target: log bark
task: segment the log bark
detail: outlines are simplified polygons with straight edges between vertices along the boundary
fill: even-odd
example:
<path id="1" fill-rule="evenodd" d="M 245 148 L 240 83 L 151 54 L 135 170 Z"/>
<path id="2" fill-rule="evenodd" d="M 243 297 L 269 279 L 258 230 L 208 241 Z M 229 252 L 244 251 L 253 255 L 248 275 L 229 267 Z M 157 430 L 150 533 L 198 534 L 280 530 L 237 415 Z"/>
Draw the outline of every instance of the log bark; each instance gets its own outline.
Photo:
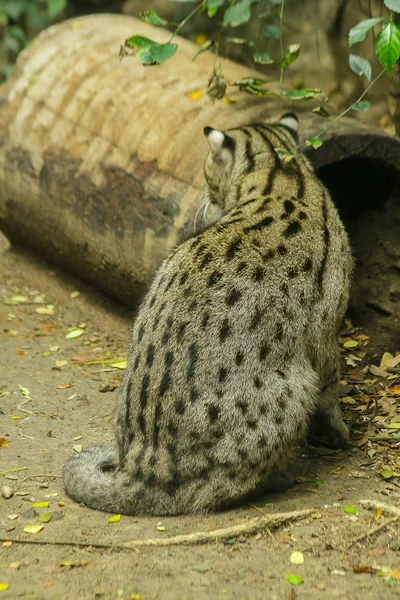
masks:
<path id="1" fill-rule="evenodd" d="M 133 18 L 119 15 L 92 15 L 63 22 L 44 31 L 20 56 L 13 77 L 0 87 L 0 227 L 12 243 L 25 246 L 90 282 L 125 304 L 134 305 L 139 302 L 159 263 L 179 241 L 193 232 L 194 216 L 204 195 L 203 162 L 208 148 L 201 132 L 205 125 L 225 128 L 263 119 L 276 118 L 288 110 L 295 110 L 300 116 L 303 138 L 316 135 L 326 123 L 310 111 L 312 103 L 288 103 L 279 98 L 256 98 L 228 89 L 232 104 L 220 102 L 213 105 L 206 96 L 196 100 L 190 99 L 190 92 L 203 90 L 215 58 L 206 53 L 191 61 L 197 47 L 180 38 L 178 54 L 162 66 L 145 68 L 134 59 L 118 60 L 119 45 L 134 33 L 165 42 L 170 37 L 166 31 L 152 28 Z M 392 182 L 384 199 L 379 193 L 374 206 L 380 212 L 398 183 L 400 168 L 400 142 L 380 131 L 369 129 L 354 119 L 344 119 L 331 129 L 324 144 L 318 151 L 310 150 L 309 156 L 332 190 L 340 208 L 348 185 L 348 175 L 342 174 L 339 187 L 334 169 L 348 160 L 362 160 L 379 165 L 382 176 Z M 226 79 L 229 83 L 252 74 L 247 68 L 221 59 Z M 395 273 L 399 269 L 400 250 L 395 241 L 390 250 Z M 390 310 L 395 320 L 399 315 L 400 291 Z M 398 202 L 394 202 L 390 215 L 396 220 Z M 363 212 L 361 198 L 356 212 Z"/>

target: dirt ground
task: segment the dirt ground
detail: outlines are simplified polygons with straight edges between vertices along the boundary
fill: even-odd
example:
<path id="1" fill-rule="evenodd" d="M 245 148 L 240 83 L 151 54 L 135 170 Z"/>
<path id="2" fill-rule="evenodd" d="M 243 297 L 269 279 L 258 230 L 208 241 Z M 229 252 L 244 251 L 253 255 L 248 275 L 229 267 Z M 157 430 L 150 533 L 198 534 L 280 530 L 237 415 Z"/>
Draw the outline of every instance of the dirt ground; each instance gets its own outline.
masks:
<path id="1" fill-rule="evenodd" d="M 379 368 L 380 358 L 373 355 L 373 340 L 347 323 L 341 342 L 357 340 L 358 348 L 343 349 L 343 405 L 353 428 L 352 445 L 348 451 L 335 452 L 308 447 L 299 449 L 292 466 L 298 482 L 286 493 L 256 498 L 254 502 L 226 512 L 199 517 L 151 518 L 121 516 L 120 522 L 108 523 L 109 515 L 80 506 L 65 495 L 60 476 L 64 460 L 79 448 L 113 441 L 112 415 L 116 392 L 123 370 L 111 365 L 124 366 L 131 318 L 127 311 L 71 277 L 16 250 L 7 249 L 0 254 L 0 476 L 2 492 L 0 499 L 0 584 L 9 584 L 0 597 L 32 599 L 170 599 L 195 600 L 224 598 L 245 600 L 317 599 L 376 600 L 400 597 L 400 552 L 399 525 L 389 513 L 360 505 L 362 498 L 399 506 L 400 437 L 396 412 L 396 394 L 400 392 L 399 368 Z M 236 538 L 229 537 L 201 545 L 154 547 L 114 548 L 127 541 L 170 537 L 178 534 L 226 528 L 266 514 L 312 508 L 312 515 L 274 529 Z M 41 524 L 38 518 L 44 521 L 42 530 L 34 535 L 23 531 L 26 526 Z M 291 564 L 292 551 L 302 552 L 304 564 Z M 304 582 L 295 587 L 288 582 L 286 575 L 299 575 Z M 83 335 L 72 339 L 65 338 L 72 327 L 79 327 Z M 32 508 L 35 502 L 48 502 L 48 507 Z M 368 537 L 364 534 L 377 526 L 382 528 Z M 374 377 L 368 365 L 374 363 L 377 370 Z"/>

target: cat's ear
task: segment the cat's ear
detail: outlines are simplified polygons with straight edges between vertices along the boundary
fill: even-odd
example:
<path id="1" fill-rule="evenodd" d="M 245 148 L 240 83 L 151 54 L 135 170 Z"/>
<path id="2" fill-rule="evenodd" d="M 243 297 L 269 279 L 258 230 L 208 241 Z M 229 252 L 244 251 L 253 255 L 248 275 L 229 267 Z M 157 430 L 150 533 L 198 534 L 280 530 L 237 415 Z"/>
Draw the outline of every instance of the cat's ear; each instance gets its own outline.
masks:
<path id="1" fill-rule="evenodd" d="M 298 118 L 296 114 L 292 112 L 289 112 L 282 115 L 279 120 L 279 124 L 280 124 L 287 128 L 293 136 L 297 139 L 298 135 L 299 126 L 299 122 Z"/>
<path id="2" fill-rule="evenodd" d="M 210 148 L 213 158 L 217 161 L 227 163 L 231 157 L 233 153 L 234 149 L 234 140 L 230 137 L 222 132 L 216 129 L 209 127 L 205 127 L 203 131 L 206 138 L 210 146 Z"/>

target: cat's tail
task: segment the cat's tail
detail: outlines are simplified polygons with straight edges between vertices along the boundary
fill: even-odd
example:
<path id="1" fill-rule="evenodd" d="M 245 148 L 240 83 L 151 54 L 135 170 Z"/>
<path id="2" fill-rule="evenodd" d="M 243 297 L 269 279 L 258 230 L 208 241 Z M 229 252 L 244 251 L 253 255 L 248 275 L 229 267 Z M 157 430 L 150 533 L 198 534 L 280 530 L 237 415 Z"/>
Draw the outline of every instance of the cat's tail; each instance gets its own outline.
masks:
<path id="1" fill-rule="evenodd" d="M 87 449 L 70 458 L 65 464 L 63 470 L 63 480 L 65 489 L 69 496 L 78 502 L 95 509 L 107 512 L 122 513 L 129 512 L 129 493 L 127 489 L 124 496 L 123 487 L 123 474 L 114 470 L 119 461 L 116 450 L 110 446 L 96 446 Z"/>

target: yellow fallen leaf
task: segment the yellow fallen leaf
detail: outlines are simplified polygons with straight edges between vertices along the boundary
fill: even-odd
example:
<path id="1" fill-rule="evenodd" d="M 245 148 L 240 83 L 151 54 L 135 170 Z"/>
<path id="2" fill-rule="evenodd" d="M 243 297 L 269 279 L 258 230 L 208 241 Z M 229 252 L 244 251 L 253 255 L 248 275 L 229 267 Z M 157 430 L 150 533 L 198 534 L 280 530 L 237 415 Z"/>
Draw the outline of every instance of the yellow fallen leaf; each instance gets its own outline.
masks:
<path id="1" fill-rule="evenodd" d="M 76 290 L 70 293 L 70 297 L 74 299 L 75 298 L 77 298 L 80 294 L 80 292 Z"/>
<path id="2" fill-rule="evenodd" d="M 37 516 L 36 520 L 41 523 L 46 523 L 50 521 L 51 519 L 51 514 L 48 512 L 46 512 L 42 514 L 38 516 Z"/>
<path id="3" fill-rule="evenodd" d="M 61 566 L 73 567 L 74 565 L 75 564 L 71 561 L 63 561 L 60 563 L 60 567 Z"/>
<path id="4" fill-rule="evenodd" d="M 121 370 L 123 370 L 127 368 L 127 362 L 125 359 L 124 361 L 116 362 L 111 364 L 111 367 L 117 368 Z"/>
<path id="5" fill-rule="evenodd" d="M 80 337 L 85 333 L 83 329 L 79 328 L 73 328 L 72 330 L 67 333 L 65 337 L 70 340 L 73 339 L 79 338 Z"/>
<path id="6" fill-rule="evenodd" d="M 12 419 L 17 420 L 21 418 L 21 417 L 17 415 L 13 415 L 12 418 Z"/>
<path id="7" fill-rule="evenodd" d="M 66 360 L 57 360 L 56 362 L 56 366 L 58 367 L 62 367 L 68 364 L 68 361 Z"/>
<path id="8" fill-rule="evenodd" d="M 54 310 L 53 308 L 43 307 L 39 307 L 35 309 L 35 312 L 42 315 L 54 315 Z"/>
<path id="9" fill-rule="evenodd" d="M 41 502 L 32 503 L 32 508 L 44 508 L 49 506 L 49 502 L 45 501 Z"/>
<path id="10" fill-rule="evenodd" d="M 160 532 L 164 532 L 166 528 L 163 526 L 158 526 L 157 525 L 156 530 Z"/>
<path id="11" fill-rule="evenodd" d="M 78 453 L 82 451 L 83 447 L 82 445 L 73 445 L 73 450 Z"/>
<path id="12" fill-rule="evenodd" d="M 18 518 L 19 515 L 15 513 L 8 515 L 8 519 L 10 520 L 14 520 Z"/>
<path id="13" fill-rule="evenodd" d="M 61 501 L 60 501 L 57 503 L 59 507 L 63 507 L 65 506 L 65 502 Z"/>
<path id="14" fill-rule="evenodd" d="M 192 100 L 197 100 L 202 98 L 203 96 L 203 92 L 199 91 L 193 91 L 188 94 L 188 98 Z"/>
<path id="15" fill-rule="evenodd" d="M 3 547 L 11 547 L 13 543 L 11 540 L 6 540 L 8 541 L 4 541 L 2 544 Z"/>
<path id="16" fill-rule="evenodd" d="M 8 589 L 9 587 L 10 586 L 6 583 L 0 583 L 0 591 L 4 591 Z"/>
<path id="17" fill-rule="evenodd" d="M 30 534 L 36 534 L 44 529 L 44 525 L 42 524 L 35 524 L 33 525 L 29 525 L 23 528 L 23 531 Z"/>
<path id="18" fill-rule="evenodd" d="M 304 564 L 304 557 L 302 553 L 303 552 L 295 551 L 291 553 L 290 558 L 290 562 L 295 565 L 299 565 Z"/>
<path id="19" fill-rule="evenodd" d="M 60 347 L 58 346 L 51 346 L 50 349 L 51 352 L 56 352 L 60 350 Z"/>
<path id="20" fill-rule="evenodd" d="M 229 105 L 236 103 L 237 101 L 236 99 L 225 96 L 223 100 L 224 104 Z"/>
<path id="21" fill-rule="evenodd" d="M 381 368 L 385 367 L 390 366 L 390 365 L 394 358 L 392 354 L 388 352 L 384 352 L 384 353 L 381 359 L 380 366 Z"/>
<path id="22" fill-rule="evenodd" d="M 0 440 L 0 447 L 4 447 L 8 446 L 8 440 L 5 440 L 7 439 L 1 437 Z"/>

